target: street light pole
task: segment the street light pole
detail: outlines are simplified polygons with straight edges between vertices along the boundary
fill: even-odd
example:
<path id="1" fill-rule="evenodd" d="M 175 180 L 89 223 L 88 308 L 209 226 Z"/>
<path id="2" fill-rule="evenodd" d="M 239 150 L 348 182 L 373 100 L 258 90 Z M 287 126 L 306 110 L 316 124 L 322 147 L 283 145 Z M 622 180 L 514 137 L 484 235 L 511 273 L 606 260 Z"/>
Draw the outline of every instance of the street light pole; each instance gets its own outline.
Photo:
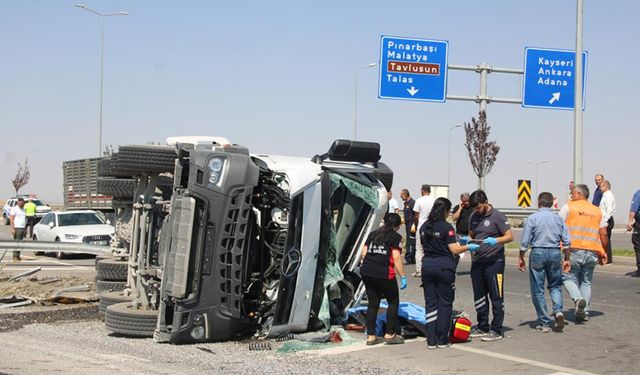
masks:
<path id="1" fill-rule="evenodd" d="M 102 157 L 102 139 L 103 117 L 103 93 L 104 49 L 104 33 L 105 17 L 116 16 L 125 16 L 129 13 L 121 11 L 121 12 L 105 14 L 98 12 L 87 7 L 83 4 L 75 4 L 74 6 L 85 10 L 96 15 L 100 16 L 101 20 L 100 50 L 100 90 L 99 94 L 98 135 L 98 157 Z"/>
<path id="2" fill-rule="evenodd" d="M 450 186 L 451 166 L 451 153 L 452 145 L 451 147 L 452 141 L 452 132 L 453 130 L 462 126 L 462 124 L 458 124 L 449 128 L 449 139 L 448 160 L 448 166 L 447 185 L 449 190 L 450 190 Z"/>
<path id="3" fill-rule="evenodd" d="M 361 67 L 354 70 L 354 121 L 353 130 L 354 140 L 357 140 L 357 134 L 358 112 L 358 72 L 365 69 L 371 68 L 377 66 L 377 63 L 371 63 L 366 66 Z"/>
<path id="4" fill-rule="evenodd" d="M 532 164 L 535 165 L 535 192 L 534 197 L 537 197 L 538 193 L 538 169 L 539 165 L 544 164 L 548 162 L 547 160 L 543 160 L 536 162 L 530 161 L 529 159 L 528 164 Z"/>

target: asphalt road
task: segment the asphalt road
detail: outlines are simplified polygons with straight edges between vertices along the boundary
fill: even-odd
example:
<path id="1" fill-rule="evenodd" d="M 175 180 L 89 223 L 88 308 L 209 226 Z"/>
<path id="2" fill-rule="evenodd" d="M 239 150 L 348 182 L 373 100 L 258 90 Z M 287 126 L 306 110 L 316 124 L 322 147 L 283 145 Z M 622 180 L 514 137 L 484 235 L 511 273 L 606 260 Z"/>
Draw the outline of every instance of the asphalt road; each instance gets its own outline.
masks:
<path id="1" fill-rule="evenodd" d="M 528 274 L 516 270 L 514 257 L 508 257 L 505 275 L 505 340 L 486 344 L 478 340 L 463 344 L 457 344 L 448 349 L 427 350 L 424 339 L 409 341 L 403 345 L 366 347 L 360 333 L 350 333 L 363 341 L 351 345 L 337 347 L 300 354 L 260 353 L 246 352 L 246 347 L 231 343 L 210 343 L 197 346 L 218 354 L 214 357 L 207 351 L 156 344 L 151 340 L 137 340 L 109 336 L 101 322 L 72 322 L 61 325 L 42 324 L 27 326 L 18 331 L 0 333 L 3 348 L 0 352 L 0 373 L 35 373 L 62 371 L 71 373 L 98 374 L 113 371 L 114 367 L 105 367 L 106 357 L 110 366 L 117 360 L 117 370 L 135 373 L 171 373 L 181 366 L 182 359 L 173 355 L 177 351 L 189 351 L 188 367 L 191 373 L 209 373 L 214 369 L 223 373 L 246 373 L 264 367 L 263 373 L 322 373 L 316 370 L 329 366 L 344 366 L 342 373 L 380 373 L 371 369 L 416 374 L 493 374 L 502 373 L 559 375 L 566 374 L 640 374 L 637 356 L 640 351 L 640 279 L 627 276 L 635 267 L 628 262 L 597 267 L 594 278 L 591 320 L 583 324 L 574 324 L 573 305 L 565 291 L 565 312 L 568 323 L 563 333 L 542 333 L 535 330 L 535 312 L 530 298 Z M 461 261 L 456 282 L 456 309 L 468 311 L 475 321 L 469 272 L 470 261 L 466 258 Z M 66 268 L 74 272 L 93 272 L 93 258 L 58 261 L 49 257 L 37 257 L 30 261 L 39 262 L 55 269 Z M 423 305 L 424 301 L 418 278 L 409 278 L 409 287 L 401 293 L 401 300 Z M 8 233 L 7 227 L 1 227 L 0 233 Z M 407 273 L 413 272 L 412 266 L 407 266 Z M 223 363 L 223 367 L 216 367 L 216 361 Z"/>
<path id="2" fill-rule="evenodd" d="M 637 360 L 637 354 L 640 350 L 640 323 L 637 318 L 640 311 L 640 279 L 625 275 L 636 268 L 629 265 L 597 266 L 593 288 L 593 302 L 590 321 L 583 324 L 574 324 L 573 304 L 565 291 L 564 296 L 564 310 L 568 323 L 563 333 L 542 333 L 534 330 L 536 315 L 531 301 L 528 273 L 518 271 L 515 264 L 516 258 L 507 258 L 507 268 L 505 274 L 505 340 L 488 344 L 475 339 L 470 343 L 454 345 L 450 349 L 427 350 L 424 340 L 417 340 L 403 345 L 387 347 L 376 346 L 362 354 L 361 358 L 382 358 L 397 367 L 410 367 L 415 373 L 434 374 L 488 374 L 505 373 L 548 374 L 640 374 L 640 366 Z M 469 259 L 462 259 L 458 271 L 454 308 L 467 311 L 475 321 L 472 290 L 468 272 L 470 265 Z M 418 279 L 410 277 L 408 290 L 401 292 L 401 299 L 423 305 L 424 301 Z"/>

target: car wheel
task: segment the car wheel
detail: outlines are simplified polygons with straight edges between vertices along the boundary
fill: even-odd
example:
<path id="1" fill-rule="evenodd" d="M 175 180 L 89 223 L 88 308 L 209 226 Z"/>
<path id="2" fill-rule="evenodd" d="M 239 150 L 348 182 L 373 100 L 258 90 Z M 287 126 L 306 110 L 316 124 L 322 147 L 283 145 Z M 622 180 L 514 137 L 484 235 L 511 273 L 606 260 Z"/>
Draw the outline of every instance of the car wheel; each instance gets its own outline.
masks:
<path id="1" fill-rule="evenodd" d="M 62 251 L 57 251 L 56 254 L 56 258 L 59 259 L 64 259 L 65 255 Z M 60 238 L 56 237 L 55 240 L 55 242 L 60 242 Z"/>
<path id="2" fill-rule="evenodd" d="M 5 214 L 3 214 L 4 223 L 5 225 L 9 225 L 10 223 L 10 218 Z"/>
<path id="3" fill-rule="evenodd" d="M 173 172 L 177 155 L 175 150 L 172 146 L 150 145 L 124 145 L 119 147 L 118 155 L 113 165 L 113 171 L 119 173 L 128 172 L 134 175 L 144 173 L 154 173 Z"/>
<path id="4" fill-rule="evenodd" d="M 105 324 L 107 329 L 118 335 L 136 337 L 152 337 L 157 324 L 158 310 L 149 310 L 136 308 L 131 302 L 115 303 L 107 307 L 105 311 Z"/>
<path id="5" fill-rule="evenodd" d="M 109 292 L 105 293 L 100 296 L 99 307 L 99 314 L 104 317 L 107 307 L 117 303 L 132 302 L 133 297 L 124 295 L 119 291 L 117 292 Z"/>
<path id="6" fill-rule="evenodd" d="M 37 256 L 41 256 L 45 254 L 45 252 L 41 251 L 34 251 L 34 255 Z M 32 241 L 34 242 L 38 241 L 37 236 L 34 234 L 32 237 Z"/>

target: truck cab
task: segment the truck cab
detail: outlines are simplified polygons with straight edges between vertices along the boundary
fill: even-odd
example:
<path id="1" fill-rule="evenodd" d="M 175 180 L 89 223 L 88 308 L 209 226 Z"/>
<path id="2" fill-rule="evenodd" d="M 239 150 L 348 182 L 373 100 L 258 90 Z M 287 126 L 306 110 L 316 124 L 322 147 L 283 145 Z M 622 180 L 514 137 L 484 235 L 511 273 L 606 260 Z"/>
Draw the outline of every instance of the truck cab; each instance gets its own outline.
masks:
<path id="1" fill-rule="evenodd" d="M 376 143 L 336 140 L 327 153 L 310 158 L 256 154 L 252 154 L 244 147 L 221 142 L 175 142 L 177 152 L 170 212 L 164 220 L 159 238 L 161 269 L 158 324 L 154 337 L 156 341 L 174 344 L 226 340 L 253 334 L 269 336 L 320 329 L 343 319 L 345 310 L 352 304 L 361 283 L 357 273 L 362 248 L 368 234 L 379 226 L 387 210 L 386 191 L 391 188 L 394 173 L 380 161 L 380 146 Z"/>

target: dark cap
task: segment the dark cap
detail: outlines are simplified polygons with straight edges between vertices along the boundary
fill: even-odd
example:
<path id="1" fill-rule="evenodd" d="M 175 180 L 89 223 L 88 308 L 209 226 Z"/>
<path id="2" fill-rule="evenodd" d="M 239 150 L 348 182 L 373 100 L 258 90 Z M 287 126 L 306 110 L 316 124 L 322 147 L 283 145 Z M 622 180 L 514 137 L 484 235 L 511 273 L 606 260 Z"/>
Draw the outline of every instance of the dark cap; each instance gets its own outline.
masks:
<path id="1" fill-rule="evenodd" d="M 423 184 L 421 188 L 421 190 L 429 193 L 431 192 L 431 186 L 428 184 Z"/>

